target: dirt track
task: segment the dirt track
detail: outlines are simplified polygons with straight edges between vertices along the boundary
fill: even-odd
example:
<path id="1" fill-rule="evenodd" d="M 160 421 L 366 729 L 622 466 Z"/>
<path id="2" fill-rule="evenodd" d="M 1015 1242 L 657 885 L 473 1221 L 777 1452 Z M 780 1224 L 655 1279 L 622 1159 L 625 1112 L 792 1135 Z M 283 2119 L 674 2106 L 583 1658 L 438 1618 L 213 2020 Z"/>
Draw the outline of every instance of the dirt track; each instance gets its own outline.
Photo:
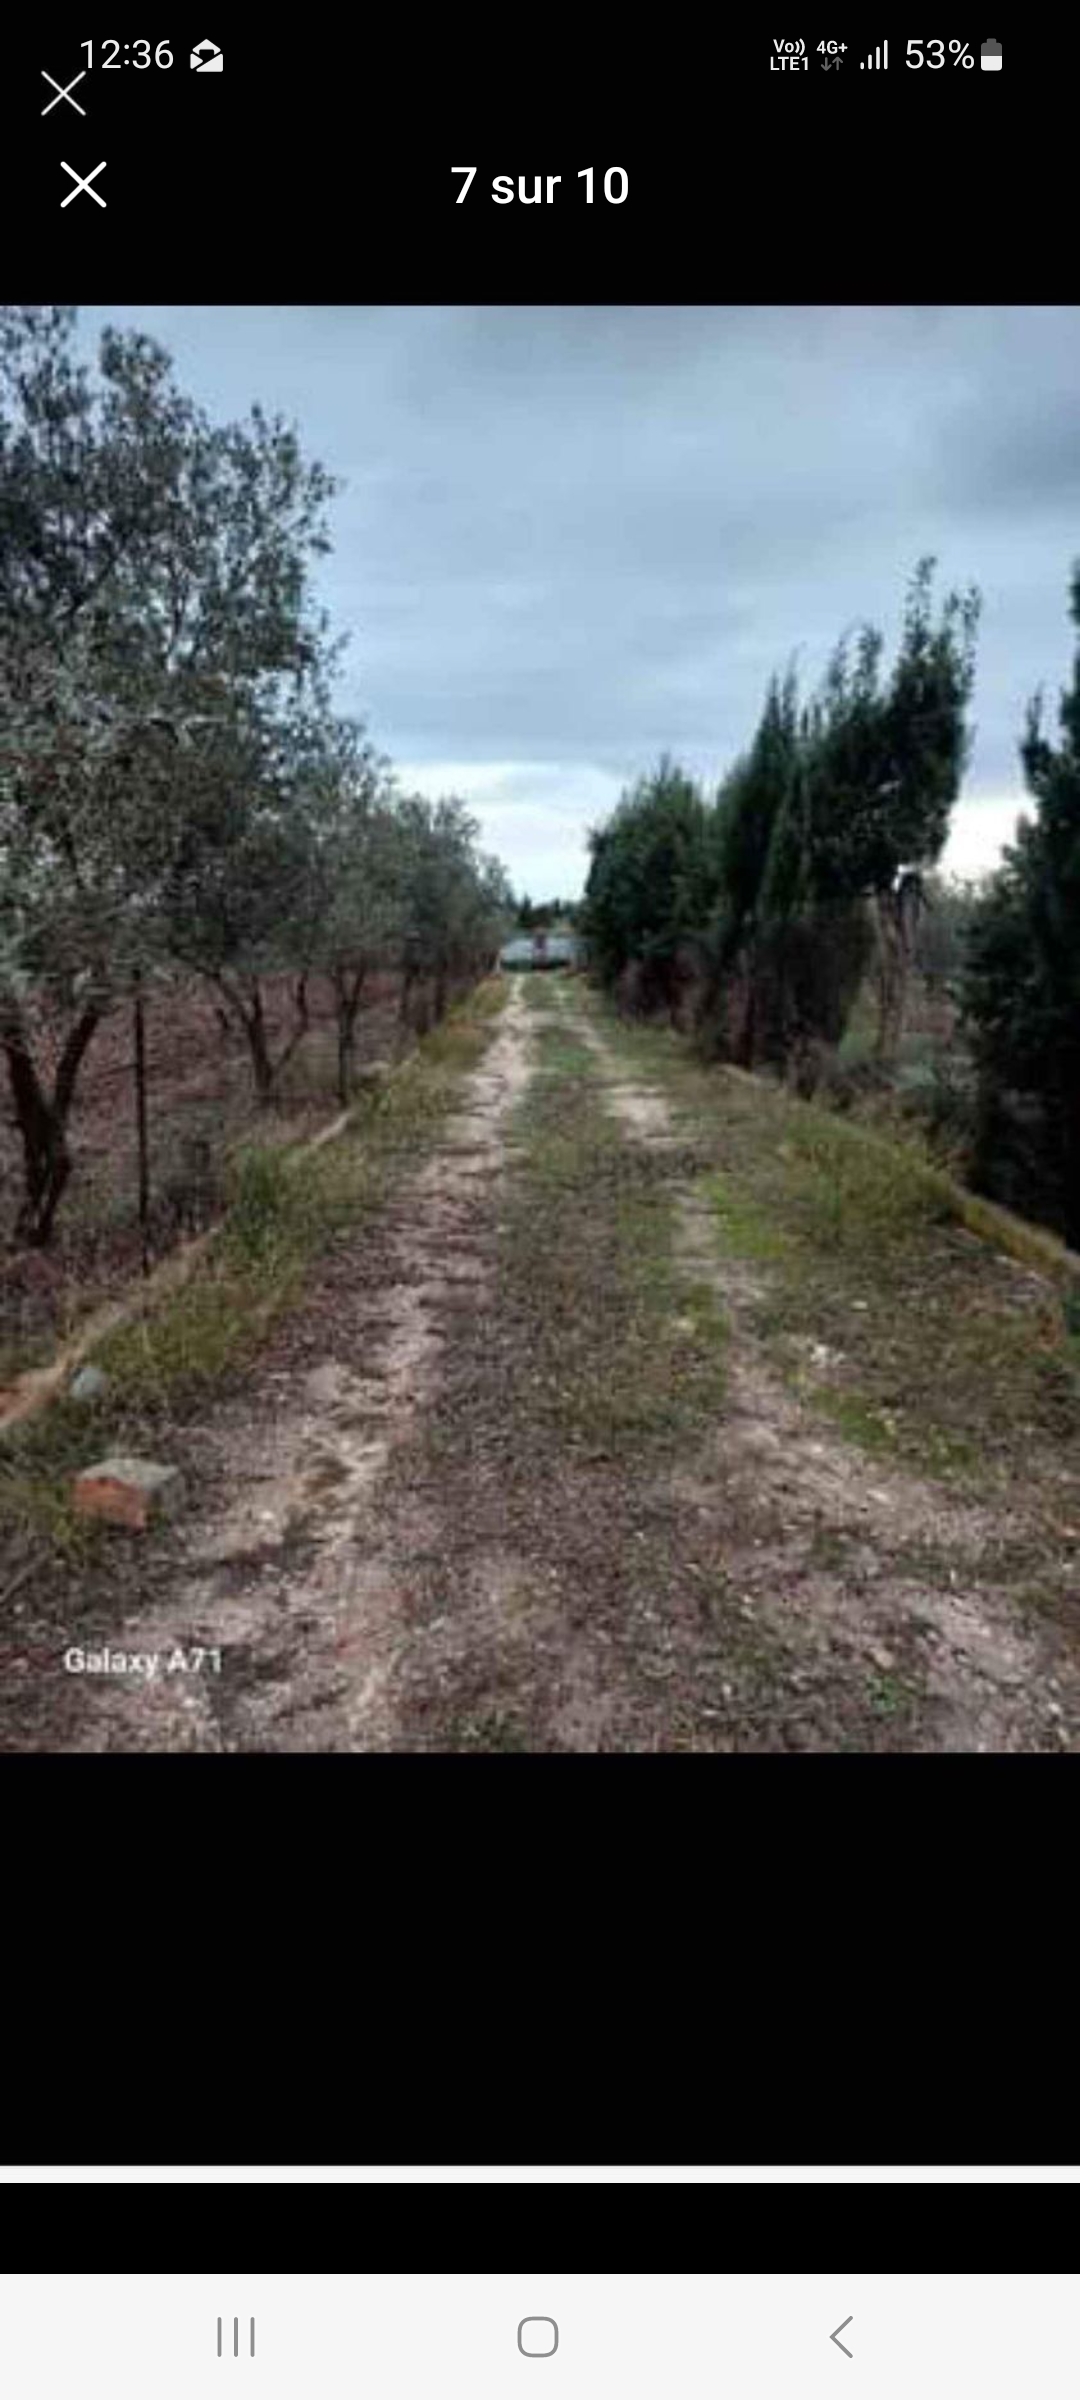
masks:
<path id="1" fill-rule="evenodd" d="M 764 1278 L 725 1254 L 677 1115 L 663 1091 L 627 1074 L 576 984 L 551 980 L 542 994 L 515 984 L 489 1049 L 427 1164 L 399 1185 L 377 1224 L 326 1262 L 302 1312 L 272 1339 L 240 1395 L 186 1435 L 192 1506 L 175 1524 L 146 1537 L 142 1602 L 106 1631 L 113 1652 L 159 1660 L 156 1674 L 60 1676 L 47 1732 L 39 1712 L 25 1746 L 79 1749 L 1061 1749 L 1080 1740 L 1080 1661 L 1059 1621 L 1023 1613 L 986 1567 L 1000 1530 L 990 1508 L 864 1455 L 809 1414 L 779 1377 L 754 1324 Z M 196 1645 L 221 1654 L 221 1667 L 168 1673 L 167 1659 Z"/>

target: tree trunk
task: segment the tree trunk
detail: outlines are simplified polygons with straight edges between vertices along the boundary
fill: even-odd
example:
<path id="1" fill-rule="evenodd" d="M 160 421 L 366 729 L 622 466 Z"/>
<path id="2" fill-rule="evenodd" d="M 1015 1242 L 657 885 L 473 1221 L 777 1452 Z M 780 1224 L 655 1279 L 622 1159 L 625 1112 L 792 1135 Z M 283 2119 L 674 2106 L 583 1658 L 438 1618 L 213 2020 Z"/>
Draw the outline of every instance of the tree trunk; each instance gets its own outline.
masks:
<path id="1" fill-rule="evenodd" d="M 233 1019 L 242 1027 L 250 1054 L 256 1098 L 260 1106 L 269 1106 L 274 1099 L 279 1076 L 308 1030 L 309 1019 L 305 1008 L 290 1039 L 276 1061 L 272 1059 L 261 984 L 257 975 L 238 978 L 241 989 L 234 989 L 223 973 L 216 973 L 212 980 L 223 996 Z M 218 1010 L 219 1020 L 224 1012 Z"/>
<path id="2" fill-rule="evenodd" d="M 366 972 L 362 969 L 356 972 L 351 983 L 344 973 L 337 972 L 333 977 L 337 1015 L 338 1047 L 338 1095 L 341 1107 L 347 1107 L 350 1097 L 355 1039 L 355 1028 Z"/>
<path id="3" fill-rule="evenodd" d="M 145 1002 L 141 971 L 136 970 L 134 982 L 134 1063 L 138 1156 L 138 1204 L 143 1274 L 149 1273 L 149 1171 L 145 1041 Z"/>
<path id="4" fill-rule="evenodd" d="M 754 1069 L 757 1037 L 758 969 L 755 943 L 750 941 L 745 955 L 746 999 L 738 1046 L 738 1062 L 748 1071 Z"/>
<path id="5" fill-rule="evenodd" d="M 1071 1058 L 1060 1081 L 1057 1099 L 1057 1111 L 1061 1128 L 1060 1152 L 1062 1176 L 1062 1234 L 1069 1248 L 1080 1251 L 1080 1085 L 1077 1081 L 1077 1062 Z"/>
<path id="6" fill-rule="evenodd" d="M 878 935 L 878 1008 L 877 1057 L 882 1066 L 890 1069 L 895 1067 L 904 1026 L 916 903 L 909 888 L 902 885 L 898 891 L 883 891 L 876 895 L 876 916 Z"/>
<path id="7" fill-rule="evenodd" d="M 261 987 L 257 979 L 252 979 L 249 1003 L 242 1013 L 252 1064 L 256 1096 L 260 1106 L 268 1106 L 273 1098 L 275 1073 L 269 1050 Z"/>
<path id="8" fill-rule="evenodd" d="M 79 1070 L 104 1011 L 100 1005 L 85 1008 L 68 1034 L 59 1059 L 52 1096 L 44 1090 L 28 1045 L 20 1010 L 10 1002 L 5 1007 L 0 1035 L 6 1055 L 17 1126 L 23 1144 L 24 1193 L 13 1231 L 14 1246 L 46 1247 L 50 1243 L 56 1213 L 73 1168 L 66 1133 Z"/>

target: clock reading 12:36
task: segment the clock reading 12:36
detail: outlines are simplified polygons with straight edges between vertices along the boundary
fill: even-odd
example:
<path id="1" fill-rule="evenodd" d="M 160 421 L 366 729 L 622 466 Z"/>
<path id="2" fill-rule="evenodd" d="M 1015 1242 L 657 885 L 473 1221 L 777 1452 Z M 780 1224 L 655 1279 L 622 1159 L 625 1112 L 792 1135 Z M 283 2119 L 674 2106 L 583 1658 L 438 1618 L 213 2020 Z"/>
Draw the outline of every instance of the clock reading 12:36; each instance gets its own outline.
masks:
<path id="1" fill-rule="evenodd" d="M 169 68 L 174 64 L 174 54 L 167 40 L 153 44 L 147 39 L 124 43 L 114 40 L 105 40 L 100 46 L 100 64 L 103 69 L 112 69 L 130 66 L 140 69 L 152 67 Z M 86 40 L 81 46 L 87 54 L 89 69 L 94 67 L 94 43 Z"/>

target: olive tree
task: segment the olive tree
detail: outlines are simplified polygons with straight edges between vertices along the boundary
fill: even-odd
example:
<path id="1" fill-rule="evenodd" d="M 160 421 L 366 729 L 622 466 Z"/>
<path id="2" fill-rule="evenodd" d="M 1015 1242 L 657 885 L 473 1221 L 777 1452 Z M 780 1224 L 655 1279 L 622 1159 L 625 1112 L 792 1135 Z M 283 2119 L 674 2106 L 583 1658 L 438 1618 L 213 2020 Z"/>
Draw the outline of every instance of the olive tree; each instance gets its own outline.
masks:
<path id="1" fill-rule="evenodd" d="M 309 561 L 328 546 L 322 516 L 333 485 L 321 468 L 304 464 L 294 432 L 256 407 L 245 423 L 215 427 L 175 385 L 168 354 L 141 334 L 104 332 L 95 377 L 75 359 L 73 309 L 0 309 L 0 1036 L 24 1158 L 24 1195 L 15 1230 L 17 1240 L 47 1243 L 71 1167 L 68 1128 L 79 1073 L 100 1020 L 126 986 L 134 950 L 143 958 L 168 941 L 168 902 L 195 879 L 196 830 L 207 832 L 209 877 L 235 824 L 223 792 L 209 802 L 215 771 L 260 738 L 272 713 L 320 667 L 326 628 L 310 606 Z M 241 845 L 248 862 L 283 834 L 266 807 L 245 825 Z M 39 1020 L 44 999 L 54 1017 L 46 1038 Z M 183 812 L 197 799 L 195 825 Z"/>
<path id="2" fill-rule="evenodd" d="M 419 980 L 430 984 L 433 1019 L 440 1023 L 455 983 L 472 981 L 489 965 L 514 908 L 509 887 L 500 864 L 477 851 L 478 827 L 459 798 L 447 797 L 434 802 L 411 794 L 398 803 L 404 859 L 404 908 L 402 914 L 402 1012 L 407 1014 L 412 990 Z"/>
<path id="3" fill-rule="evenodd" d="M 311 947 L 311 966 L 325 976 L 333 993 L 337 1031 L 337 1085 L 341 1105 L 346 1106 L 351 1092 L 357 1020 L 369 978 L 380 966 L 398 965 L 407 907 L 408 847 L 386 760 L 373 750 L 359 724 L 325 718 L 312 728 L 298 776 L 312 846 L 315 917 Z"/>
<path id="4" fill-rule="evenodd" d="M 273 1099 L 282 1070 L 307 1032 L 307 1013 L 302 1005 L 275 1056 L 267 1011 L 266 978 L 286 973 L 302 977 L 312 966 L 321 897 L 318 857 L 312 822 L 291 782 L 287 746 L 274 723 L 261 724 L 249 704 L 229 723 L 222 720 L 205 729 L 176 764 L 184 798 L 174 820 L 159 890 L 162 943 L 173 961 L 208 980 L 247 1043 L 256 1098 L 264 1106 Z"/>

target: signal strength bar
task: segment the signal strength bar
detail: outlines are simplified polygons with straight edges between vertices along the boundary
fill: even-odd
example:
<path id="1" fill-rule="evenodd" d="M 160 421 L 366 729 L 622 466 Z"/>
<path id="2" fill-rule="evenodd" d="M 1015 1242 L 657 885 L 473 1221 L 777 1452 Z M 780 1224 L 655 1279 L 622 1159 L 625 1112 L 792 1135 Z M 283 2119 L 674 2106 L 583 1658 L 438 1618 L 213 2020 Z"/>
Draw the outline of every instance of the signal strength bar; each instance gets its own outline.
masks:
<path id="1" fill-rule="evenodd" d="M 888 44 L 887 39 L 883 44 L 877 47 L 872 54 L 860 61 L 860 68 L 883 69 L 888 67 Z"/>

